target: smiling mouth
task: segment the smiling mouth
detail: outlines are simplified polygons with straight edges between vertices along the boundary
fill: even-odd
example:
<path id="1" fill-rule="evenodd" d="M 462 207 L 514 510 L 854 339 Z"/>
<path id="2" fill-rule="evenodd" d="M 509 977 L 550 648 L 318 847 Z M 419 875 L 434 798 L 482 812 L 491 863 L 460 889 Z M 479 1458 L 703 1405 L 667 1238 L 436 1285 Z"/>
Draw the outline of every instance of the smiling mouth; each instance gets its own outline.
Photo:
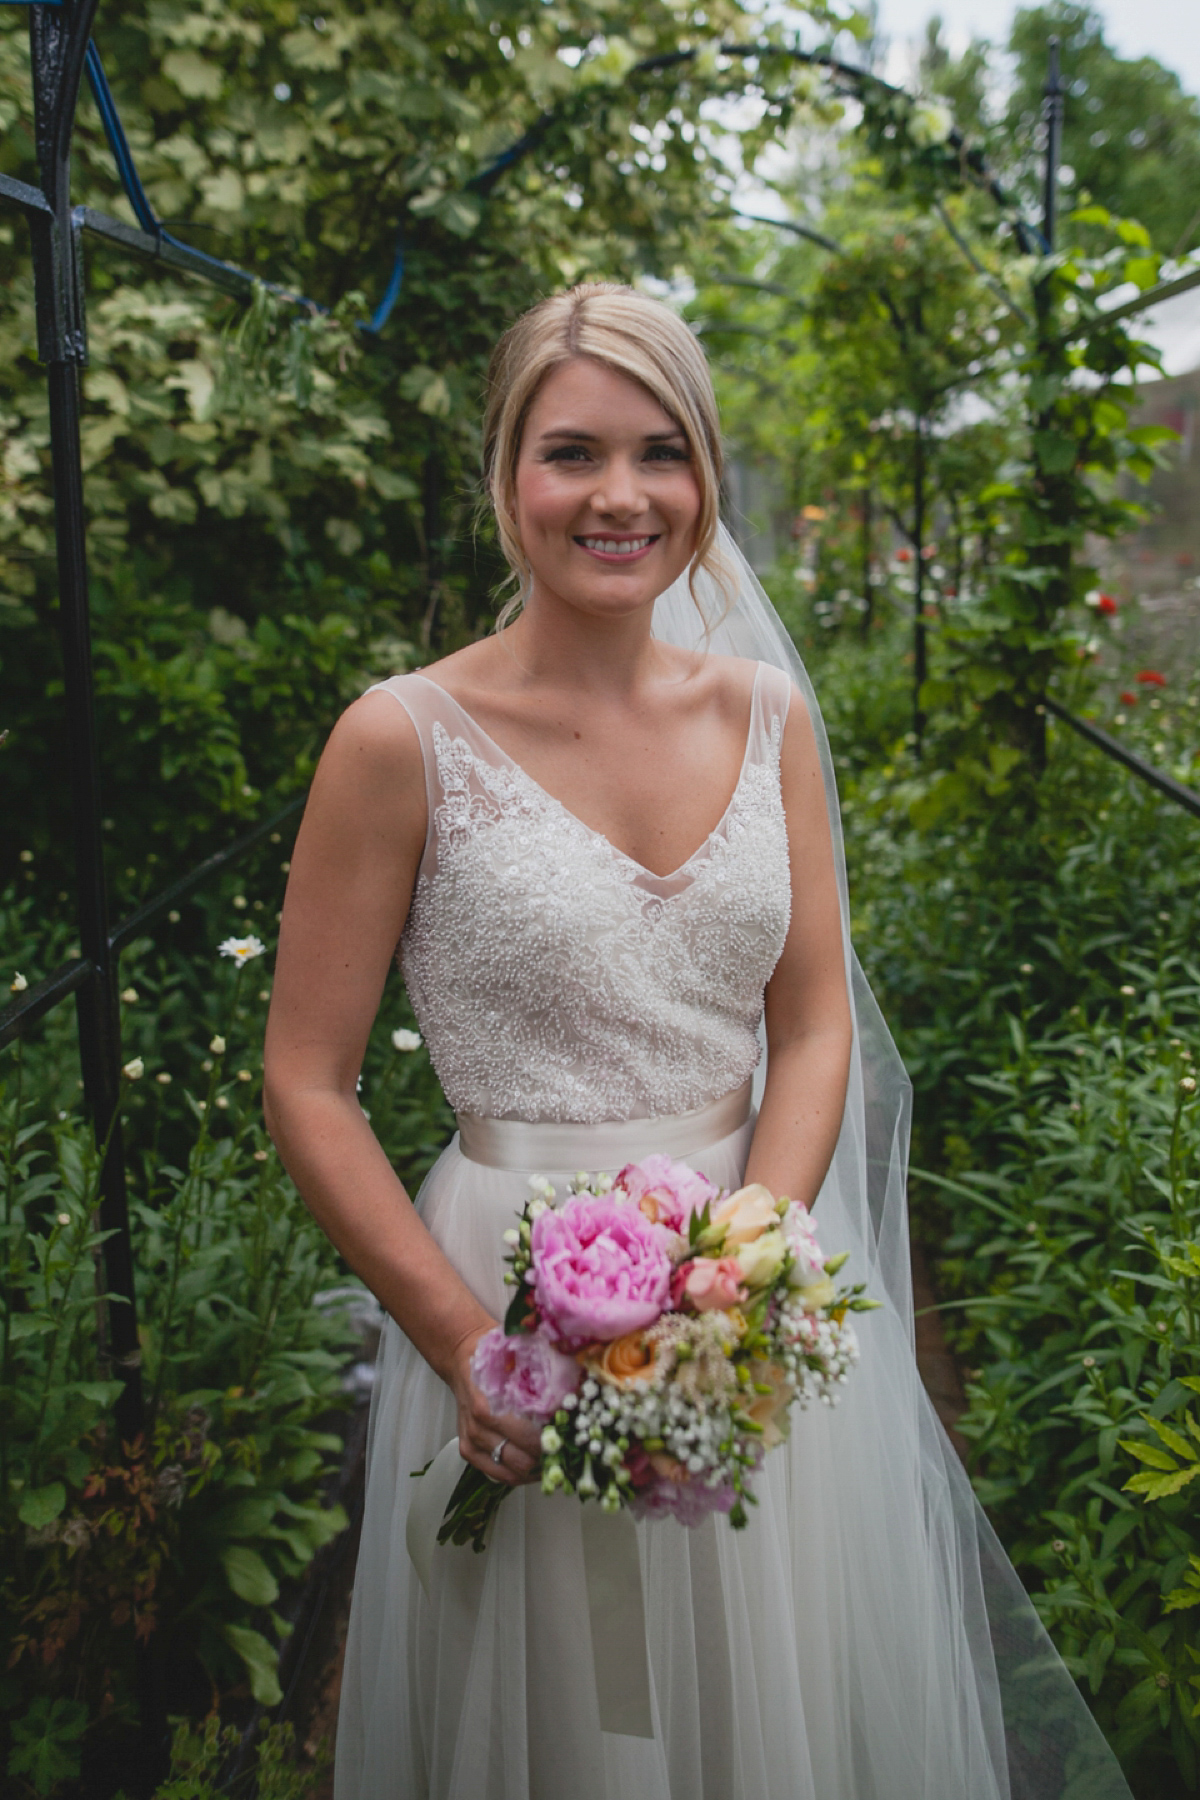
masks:
<path id="1" fill-rule="evenodd" d="M 578 537 L 574 540 L 582 547 L 596 554 L 616 556 L 630 556 L 645 550 L 657 541 L 658 534 L 621 539 L 601 536 Z"/>

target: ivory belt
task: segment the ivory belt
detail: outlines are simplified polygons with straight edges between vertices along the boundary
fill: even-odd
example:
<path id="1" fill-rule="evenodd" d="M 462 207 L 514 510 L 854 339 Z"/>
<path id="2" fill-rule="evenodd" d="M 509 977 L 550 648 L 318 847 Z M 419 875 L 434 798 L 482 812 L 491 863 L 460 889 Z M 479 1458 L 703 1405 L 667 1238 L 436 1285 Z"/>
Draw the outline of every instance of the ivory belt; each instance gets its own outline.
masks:
<path id="1" fill-rule="evenodd" d="M 657 1152 L 681 1159 L 696 1154 L 736 1132 L 750 1118 L 752 1081 L 747 1080 L 741 1087 L 686 1114 L 588 1124 L 565 1122 L 516 1120 L 461 1113 L 457 1117 L 461 1153 L 470 1160 L 493 1167 L 536 1173 L 573 1170 L 615 1171 L 627 1163 Z"/>

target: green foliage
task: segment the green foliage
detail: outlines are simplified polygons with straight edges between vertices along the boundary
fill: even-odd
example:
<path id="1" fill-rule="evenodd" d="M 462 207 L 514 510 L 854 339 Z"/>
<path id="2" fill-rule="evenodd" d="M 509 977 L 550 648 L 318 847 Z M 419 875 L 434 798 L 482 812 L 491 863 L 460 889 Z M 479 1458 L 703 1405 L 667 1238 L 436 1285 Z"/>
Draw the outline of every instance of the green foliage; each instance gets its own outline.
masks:
<path id="1" fill-rule="evenodd" d="M 49 1769 L 72 1752 L 59 1702 L 81 1702 L 87 1740 L 111 1735 L 131 1719 L 133 1645 L 146 1640 L 177 1687 L 197 1661 L 221 1692 L 244 1688 L 264 1706 L 280 1700 L 276 1661 L 287 1627 L 277 1608 L 346 1519 L 322 1499 L 326 1477 L 341 1449 L 342 1373 L 354 1342 L 344 1269 L 285 1177 L 260 1123 L 261 1038 L 270 978 L 262 961 L 238 969 L 177 950 L 170 925 L 161 944 L 139 939 L 124 958 L 126 1048 L 143 1072 L 125 1084 L 123 1114 L 133 1222 L 143 1379 L 149 1414 L 146 1439 L 122 1448 L 108 1425 L 119 1384 L 106 1352 L 96 1187 L 98 1159 L 69 1069 L 71 1017 L 55 1014 L 7 1059 L 0 1097 L 5 1186 L 0 1248 L 5 1270 L 0 1315 L 0 1652 L 12 1670 L 0 1698 L 11 1750 Z M 390 1031 L 412 1020 L 398 996 L 389 996 L 364 1064 L 364 1100 L 382 1140 L 414 1187 L 447 1138 L 451 1120 L 423 1050 L 396 1051 Z M 227 882 L 192 909 L 210 945 L 252 908 Z M 5 919 L 13 938 L 31 929 L 33 902 L 9 897 Z"/>
<path id="2" fill-rule="evenodd" d="M 490 539 L 473 540 L 479 404 L 486 359 L 501 329 L 542 291 L 586 275 L 672 274 L 680 257 L 718 239 L 733 178 L 698 125 L 704 100 L 745 80 L 709 54 L 690 68 L 632 75 L 638 59 L 756 28 L 732 0 L 696 9 L 665 4 L 467 7 L 420 3 L 397 13 L 336 0 L 312 20 L 281 0 L 246 16 L 169 1 L 102 19 L 97 36 L 152 207 L 180 233 L 332 311 L 314 315 L 260 289 L 250 307 L 154 268 L 129 267 L 111 245 L 91 243 L 83 435 L 100 730 L 114 869 L 140 868 L 150 854 L 188 863 L 266 796 L 302 786 L 336 712 L 370 681 L 466 641 L 489 624 L 500 565 Z M 0 659 L 10 734 L 0 806 L 23 821 L 22 844 L 0 848 L 0 879 L 11 877 L 17 847 L 33 848 L 45 900 L 67 885 L 70 832 L 61 747 L 61 697 L 44 379 L 35 362 L 31 267 L 24 223 L 0 220 L 0 411 L 5 437 L 5 498 L 0 513 Z M 0 166 L 13 177 L 35 177 L 24 14 L 0 8 Z M 128 217 L 95 111 L 82 100 L 74 156 L 74 200 Z M 362 329 L 392 265 L 399 232 L 405 264 L 401 299 L 382 335 Z M 469 186 L 494 156 L 535 126 L 535 147 L 487 189 Z M 780 71 L 761 74 L 763 139 L 794 103 Z M 149 808 L 143 797 L 170 782 L 171 806 Z"/>
<path id="3" fill-rule="evenodd" d="M 87 1724 L 87 1708 L 79 1702 L 59 1697 L 51 1700 L 39 1695 L 12 1727 L 12 1742 L 7 1765 L 8 1775 L 23 1781 L 38 1796 L 49 1796 L 57 1786 L 78 1776 L 80 1769 L 80 1742 Z"/>
<path id="4" fill-rule="evenodd" d="M 1056 725 L 1036 815 L 1004 806 L 919 829 L 911 821 L 914 781 L 896 729 L 904 698 L 895 673 L 898 620 L 864 646 L 843 635 L 814 635 L 814 677 L 825 708 L 842 786 L 856 939 L 916 1086 L 913 1217 L 935 1263 L 945 1327 L 967 1373 L 966 1435 L 975 1484 L 1058 1645 L 1120 1755 L 1140 1800 L 1194 1792 L 1200 1775 L 1200 1642 L 1196 1635 L 1200 1543 L 1195 1504 L 1200 1432 L 1197 1309 L 1200 1304 L 1200 964 L 1200 843 L 1193 820 Z M 1179 693 L 1172 676 L 1156 710 L 1127 708 L 1128 725 L 1181 769 L 1200 747 L 1200 685 Z"/>
<path id="5" fill-rule="evenodd" d="M 1178 75 L 1150 57 L 1128 59 L 1118 56 L 1105 40 L 1101 12 L 1077 0 L 1052 0 L 1051 4 L 1020 9 L 1013 22 L 1008 46 L 1015 61 L 1004 132 L 1010 141 L 1029 141 L 1038 117 L 1047 68 L 1047 40 L 1052 33 L 1060 38 L 1062 76 L 1066 89 L 1062 160 L 1074 174 L 1069 191 L 1101 204 L 1111 212 L 1140 219 L 1163 252 L 1177 256 L 1200 242 L 1200 102 L 1183 91 Z"/>

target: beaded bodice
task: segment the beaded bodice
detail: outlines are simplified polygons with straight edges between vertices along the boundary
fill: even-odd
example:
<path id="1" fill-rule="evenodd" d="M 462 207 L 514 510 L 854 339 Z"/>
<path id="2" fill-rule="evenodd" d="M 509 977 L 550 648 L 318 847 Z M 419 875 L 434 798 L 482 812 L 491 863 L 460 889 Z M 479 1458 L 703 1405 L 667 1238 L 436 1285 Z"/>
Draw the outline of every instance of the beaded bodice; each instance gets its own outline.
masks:
<path id="1" fill-rule="evenodd" d="M 757 1034 L 765 987 L 782 949 L 790 918 L 790 869 L 778 760 L 791 687 L 782 672 L 758 666 L 746 751 L 736 790 L 720 823 L 686 863 L 668 877 L 654 875 L 585 824 L 523 771 L 438 684 L 416 674 L 378 684 L 406 708 L 421 738 L 428 798 L 428 838 L 400 948 L 401 970 L 442 1086 L 454 1110 L 488 1116 L 587 1123 L 683 1113 L 741 1086 L 758 1062 Z"/>

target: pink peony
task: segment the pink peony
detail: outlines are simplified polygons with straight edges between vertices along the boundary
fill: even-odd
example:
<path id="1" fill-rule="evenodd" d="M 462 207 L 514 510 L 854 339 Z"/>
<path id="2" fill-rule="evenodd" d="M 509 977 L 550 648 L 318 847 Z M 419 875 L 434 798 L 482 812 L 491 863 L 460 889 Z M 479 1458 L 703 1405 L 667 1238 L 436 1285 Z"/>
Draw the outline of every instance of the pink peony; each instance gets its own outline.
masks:
<path id="1" fill-rule="evenodd" d="M 543 1421 L 553 1416 L 567 1394 L 576 1390 L 583 1374 L 575 1358 L 562 1354 L 542 1331 L 507 1336 L 498 1326 L 484 1334 L 477 1343 L 472 1360 L 472 1374 L 494 1415 L 513 1413 Z"/>
<path id="2" fill-rule="evenodd" d="M 727 1310 L 746 1300 L 747 1292 L 740 1265 L 735 1257 L 723 1257 L 719 1259 L 699 1258 L 688 1264 L 682 1293 L 697 1311 L 716 1310 Z"/>
<path id="3" fill-rule="evenodd" d="M 648 1486 L 636 1487 L 629 1503 L 634 1519 L 655 1521 L 671 1517 L 684 1527 L 693 1528 L 699 1525 L 712 1512 L 729 1513 L 736 1497 L 732 1487 L 727 1485 L 713 1488 L 693 1480 L 678 1482 L 656 1478 Z"/>
<path id="4" fill-rule="evenodd" d="M 653 1223 L 663 1225 L 675 1232 L 686 1234 L 688 1221 L 693 1212 L 698 1212 L 717 1197 L 718 1189 L 702 1174 L 662 1153 L 648 1156 L 639 1163 L 627 1165 L 617 1176 L 615 1185 L 638 1205 L 640 1211 Z"/>
<path id="5" fill-rule="evenodd" d="M 531 1247 L 538 1309 L 555 1337 L 564 1344 L 577 1346 L 596 1340 L 607 1341 L 648 1326 L 657 1319 L 668 1301 L 671 1267 L 657 1229 L 638 1208 L 614 1193 L 600 1198 L 582 1195 L 569 1199 L 560 1209 L 544 1211 L 533 1224 Z"/>

